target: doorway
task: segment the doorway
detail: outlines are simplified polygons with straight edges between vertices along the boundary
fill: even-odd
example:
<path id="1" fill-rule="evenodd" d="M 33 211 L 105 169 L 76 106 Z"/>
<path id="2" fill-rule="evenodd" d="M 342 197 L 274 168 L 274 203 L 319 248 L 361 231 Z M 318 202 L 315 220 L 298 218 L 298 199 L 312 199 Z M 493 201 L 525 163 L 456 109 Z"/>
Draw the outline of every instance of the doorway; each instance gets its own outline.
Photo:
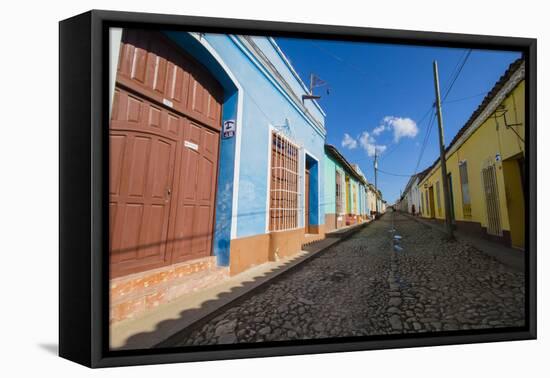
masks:
<path id="1" fill-rule="evenodd" d="M 435 208 L 434 193 L 433 186 L 430 186 L 429 189 L 429 204 L 430 218 L 435 218 Z"/>
<path id="2" fill-rule="evenodd" d="M 219 133 L 221 122 L 223 89 L 210 73 L 194 60 L 172 44 L 163 34 L 145 30 L 127 29 L 123 32 L 109 132 L 109 180 L 110 274 L 113 278 L 211 255 L 214 224 L 214 209 L 219 151 Z"/>
<path id="3" fill-rule="evenodd" d="M 319 211 L 319 163 L 317 159 L 307 153 L 306 152 L 305 157 L 304 188 L 304 233 L 316 234 L 319 233 L 320 226 Z"/>
<path id="4" fill-rule="evenodd" d="M 522 171 L 523 165 L 523 156 L 516 158 L 511 158 L 503 161 L 503 168 L 506 196 L 506 201 L 508 209 L 508 214 L 510 229 L 511 244 L 515 248 L 523 249 L 525 236 L 525 202 Z"/>
<path id="5" fill-rule="evenodd" d="M 450 173 L 447 175 L 448 181 L 449 195 L 451 218 L 452 223 L 455 224 L 455 215 L 454 202 L 454 198 L 452 180 L 452 174 Z"/>

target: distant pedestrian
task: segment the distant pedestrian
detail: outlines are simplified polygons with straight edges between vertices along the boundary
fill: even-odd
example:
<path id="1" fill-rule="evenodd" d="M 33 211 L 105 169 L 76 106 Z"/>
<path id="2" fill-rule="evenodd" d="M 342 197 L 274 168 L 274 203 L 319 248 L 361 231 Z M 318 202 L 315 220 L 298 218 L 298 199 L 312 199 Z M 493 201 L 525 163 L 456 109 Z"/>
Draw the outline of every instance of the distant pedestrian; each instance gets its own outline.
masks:
<path id="1" fill-rule="evenodd" d="M 412 214 L 414 217 L 416 212 L 415 206 L 416 205 L 412 204 L 412 210 L 411 208 Z"/>

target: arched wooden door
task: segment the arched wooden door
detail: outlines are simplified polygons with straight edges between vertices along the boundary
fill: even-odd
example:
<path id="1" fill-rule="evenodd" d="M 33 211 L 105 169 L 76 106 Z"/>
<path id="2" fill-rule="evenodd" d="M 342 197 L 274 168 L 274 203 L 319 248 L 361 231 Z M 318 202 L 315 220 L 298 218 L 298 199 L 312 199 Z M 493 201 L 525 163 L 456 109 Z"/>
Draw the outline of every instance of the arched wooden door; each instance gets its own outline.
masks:
<path id="1" fill-rule="evenodd" d="M 221 88 L 205 69 L 160 33 L 140 30 L 125 30 L 123 34 L 109 134 L 110 148 L 110 271 L 112 277 L 143 271 L 195 258 L 207 256 L 211 254 L 218 159 L 219 131 L 221 127 Z"/>

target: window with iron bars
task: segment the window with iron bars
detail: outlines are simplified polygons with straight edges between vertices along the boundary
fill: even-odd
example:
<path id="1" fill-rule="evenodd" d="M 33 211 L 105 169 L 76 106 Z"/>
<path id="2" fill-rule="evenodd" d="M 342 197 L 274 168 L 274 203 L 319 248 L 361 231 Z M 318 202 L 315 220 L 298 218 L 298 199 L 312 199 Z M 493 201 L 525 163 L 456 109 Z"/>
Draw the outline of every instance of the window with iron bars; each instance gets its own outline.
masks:
<path id="1" fill-rule="evenodd" d="M 471 202 L 469 190 L 469 184 L 467 168 L 467 161 L 463 161 L 459 163 L 459 169 L 461 185 L 463 211 L 464 218 L 471 218 L 472 212 L 471 206 Z"/>
<path id="2" fill-rule="evenodd" d="M 336 214 L 340 215 L 344 213 L 344 187 L 343 176 L 341 172 L 337 170 L 336 173 Z"/>
<path id="3" fill-rule="evenodd" d="M 358 214 L 358 204 L 357 187 L 354 185 L 352 185 L 352 192 L 353 202 L 352 211 L 354 215 Z"/>
<path id="4" fill-rule="evenodd" d="M 299 202 L 299 148 L 285 137 L 276 132 L 272 132 L 271 169 L 270 204 L 270 216 L 269 227 L 270 231 L 276 231 L 292 229 L 298 227 Z"/>

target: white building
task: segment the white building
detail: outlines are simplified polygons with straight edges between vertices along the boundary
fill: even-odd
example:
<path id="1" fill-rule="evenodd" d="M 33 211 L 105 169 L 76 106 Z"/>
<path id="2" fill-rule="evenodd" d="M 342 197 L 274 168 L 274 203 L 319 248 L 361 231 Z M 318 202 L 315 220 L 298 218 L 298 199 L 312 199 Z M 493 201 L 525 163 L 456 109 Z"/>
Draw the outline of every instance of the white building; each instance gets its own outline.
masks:
<path id="1" fill-rule="evenodd" d="M 399 208 L 403 211 L 413 214 L 413 205 L 414 207 L 414 213 L 417 215 L 421 213 L 424 209 L 422 209 L 421 193 L 420 192 L 419 184 L 427 172 L 425 171 L 412 176 L 409 180 L 406 186 L 402 195 Z"/>

